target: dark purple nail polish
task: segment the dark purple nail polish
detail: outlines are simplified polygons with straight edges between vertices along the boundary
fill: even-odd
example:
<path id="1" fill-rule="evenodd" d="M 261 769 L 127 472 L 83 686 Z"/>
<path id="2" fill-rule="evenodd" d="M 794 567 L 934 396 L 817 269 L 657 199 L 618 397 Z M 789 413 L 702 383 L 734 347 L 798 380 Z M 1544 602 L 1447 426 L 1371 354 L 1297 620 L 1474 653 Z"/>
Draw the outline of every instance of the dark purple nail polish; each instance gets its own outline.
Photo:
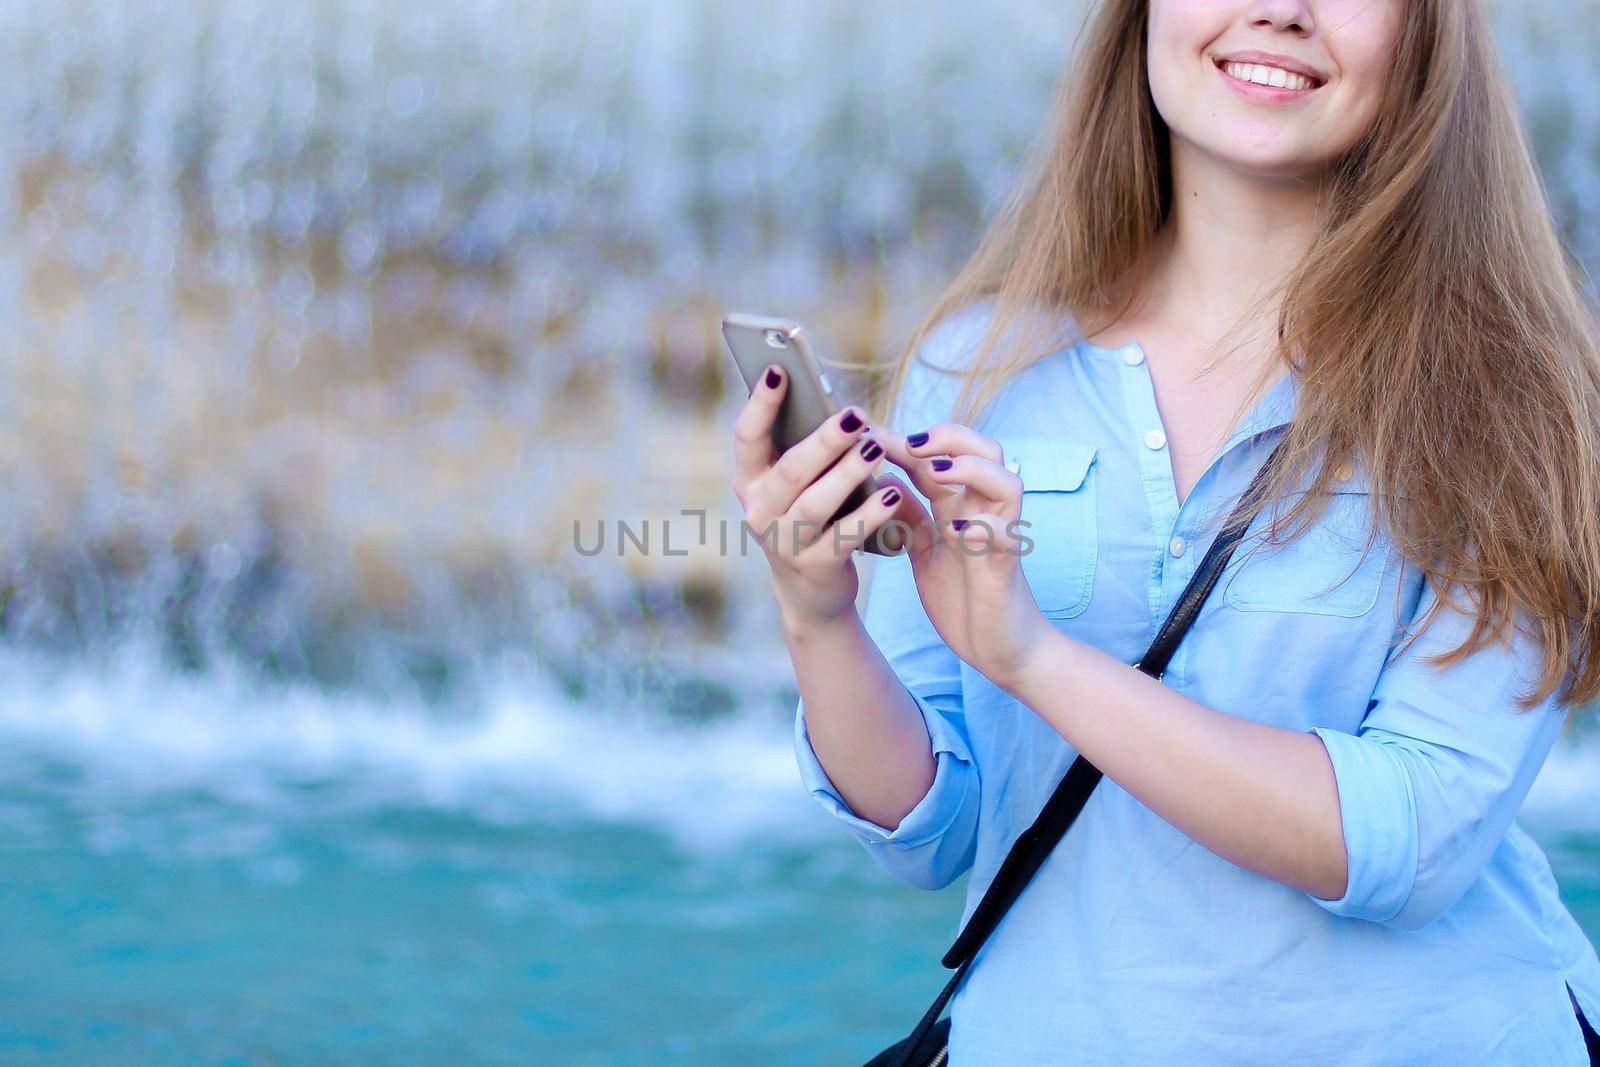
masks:
<path id="1" fill-rule="evenodd" d="M 968 520 L 964 519 L 952 519 L 951 524 L 953 529 L 958 532 L 964 529 L 967 524 Z"/>
<path id="2" fill-rule="evenodd" d="M 937 471 L 948 471 L 953 465 L 953 461 L 948 458 L 937 458 L 931 461 L 933 469 Z"/>
<path id="3" fill-rule="evenodd" d="M 859 429 L 862 425 L 862 421 L 858 415 L 853 411 L 847 411 L 841 418 L 840 425 L 843 430 L 848 433 L 853 433 Z"/>
<path id="4" fill-rule="evenodd" d="M 929 436 L 928 432 L 924 431 L 908 435 L 906 440 L 909 447 L 919 447 L 927 443 Z"/>
<path id="5" fill-rule="evenodd" d="M 861 457 L 868 462 L 875 460 L 882 454 L 883 450 L 881 446 L 874 440 L 868 439 L 860 449 Z"/>
<path id="6" fill-rule="evenodd" d="M 886 506 L 893 506 L 899 502 L 901 495 L 898 489 L 891 488 L 882 496 L 882 503 Z"/>
<path id="7" fill-rule="evenodd" d="M 765 379 L 766 385 L 770 388 L 777 388 L 781 383 L 781 376 L 775 368 L 768 368 Z"/>

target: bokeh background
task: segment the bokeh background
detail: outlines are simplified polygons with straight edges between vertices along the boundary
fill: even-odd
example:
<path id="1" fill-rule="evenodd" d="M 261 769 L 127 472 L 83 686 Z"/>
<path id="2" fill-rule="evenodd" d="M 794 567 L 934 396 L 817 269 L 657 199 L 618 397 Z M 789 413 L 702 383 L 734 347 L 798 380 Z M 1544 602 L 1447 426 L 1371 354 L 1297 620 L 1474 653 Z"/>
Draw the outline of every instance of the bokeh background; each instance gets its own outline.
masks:
<path id="1" fill-rule="evenodd" d="M 0 0 L 0 1059 L 7 1063 L 856 1063 L 911 1024 L 937 986 L 965 883 L 933 895 L 892 883 L 799 786 L 789 734 L 796 692 L 771 609 L 764 561 L 697 543 L 698 521 L 737 523 L 728 448 L 742 392 L 716 333 L 725 310 L 789 314 L 823 337 L 847 389 L 862 397 L 1012 182 L 1079 23 L 1079 2 L 581 0 Z M 1494 5 L 1500 42 L 1568 244 L 1591 275 L 1600 271 L 1600 2 L 1527 0 Z M 1600 935 L 1600 747 L 1577 735 L 1553 755 L 1525 811 L 1585 927 Z M 601 555 L 576 552 L 574 520 L 610 536 Z M 651 537 L 651 551 L 617 554 L 619 523 Z"/>

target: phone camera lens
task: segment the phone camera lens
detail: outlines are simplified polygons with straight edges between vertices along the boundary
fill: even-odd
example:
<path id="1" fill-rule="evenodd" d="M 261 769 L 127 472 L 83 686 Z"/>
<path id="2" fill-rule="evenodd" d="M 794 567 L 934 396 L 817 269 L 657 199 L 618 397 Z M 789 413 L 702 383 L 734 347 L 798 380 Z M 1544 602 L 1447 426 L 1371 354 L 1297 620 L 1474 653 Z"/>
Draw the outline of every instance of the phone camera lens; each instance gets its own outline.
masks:
<path id="1" fill-rule="evenodd" d="M 764 334 L 766 342 L 769 346 L 776 348 L 788 348 L 788 339 L 784 332 L 778 329 L 767 329 Z"/>

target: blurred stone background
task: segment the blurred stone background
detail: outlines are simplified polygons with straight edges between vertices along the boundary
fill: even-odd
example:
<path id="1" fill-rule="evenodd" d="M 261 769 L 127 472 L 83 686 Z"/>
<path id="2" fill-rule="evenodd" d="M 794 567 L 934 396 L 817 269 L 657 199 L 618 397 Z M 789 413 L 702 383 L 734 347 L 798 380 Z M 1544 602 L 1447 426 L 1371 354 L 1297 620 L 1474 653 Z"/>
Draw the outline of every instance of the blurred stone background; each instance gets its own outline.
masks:
<path id="1" fill-rule="evenodd" d="M 692 544 L 686 558 L 616 554 L 615 523 L 677 520 L 675 546 L 695 527 L 683 507 L 736 522 L 728 452 L 741 391 L 716 331 L 725 310 L 783 313 L 807 323 L 846 369 L 889 355 L 974 241 L 1039 125 L 1081 5 L 1019 0 L 998 5 L 706 0 L 474 0 L 446 5 L 413 0 L 65 0 L 44 4 L 0 1 L 0 623 L 6 641 L 76 654 L 137 639 L 186 669 L 229 660 L 274 674 L 448 696 L 494 654 L 530 657 L 576 695 L 664 691 L 688 715 L 731 709 L 735 697 L 706 680 L 753 667 L 718 650 L 721 637 L 770 624 L 763 561 Z M 1497 5 L 1501 39 L 1558 214 L 1574 252 L 1592 272 L 1600 254 L 1600 20 L 1593 0 Z M 606 552 L 590 559 L 573 550 L 573 520 L 610 526 Z M 840 374 L 860 397 L 871 375 Z"/>

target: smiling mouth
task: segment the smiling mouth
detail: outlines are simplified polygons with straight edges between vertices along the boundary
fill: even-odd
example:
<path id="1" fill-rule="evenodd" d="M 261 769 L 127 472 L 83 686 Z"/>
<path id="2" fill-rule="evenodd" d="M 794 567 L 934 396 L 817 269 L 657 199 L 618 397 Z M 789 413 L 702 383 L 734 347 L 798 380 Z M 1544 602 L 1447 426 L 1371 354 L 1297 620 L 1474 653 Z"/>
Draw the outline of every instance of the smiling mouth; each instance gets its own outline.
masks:
<path id="1" fill-rule="evenodd" d="M 1290 91 L 1311 92 L 1325 84 L 1321 80 L 1266 64 L 1216 60 L 1214 65 L 1226 76 L 1245 83 Z"/>

